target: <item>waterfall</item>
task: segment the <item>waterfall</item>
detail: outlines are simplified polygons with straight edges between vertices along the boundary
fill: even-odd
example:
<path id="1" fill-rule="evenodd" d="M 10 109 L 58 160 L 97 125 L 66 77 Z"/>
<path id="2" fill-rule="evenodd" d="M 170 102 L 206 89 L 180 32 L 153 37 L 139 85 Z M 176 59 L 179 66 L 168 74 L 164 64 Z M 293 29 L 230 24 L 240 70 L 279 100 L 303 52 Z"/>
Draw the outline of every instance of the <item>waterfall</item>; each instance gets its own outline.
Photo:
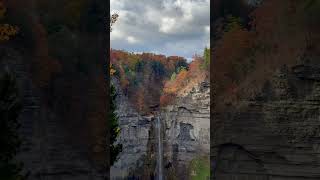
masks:
<path id="1" fill-rule="evenodd" d="M 163 178 L 162 164 L 163 156 L 162 142 L 161 139 L 161 122 L 159 116 L 157 118 L 157 133 L 158 149 L 158 155 L 157 164 L 158 176 L 158 180 L 162 180 Z"/>

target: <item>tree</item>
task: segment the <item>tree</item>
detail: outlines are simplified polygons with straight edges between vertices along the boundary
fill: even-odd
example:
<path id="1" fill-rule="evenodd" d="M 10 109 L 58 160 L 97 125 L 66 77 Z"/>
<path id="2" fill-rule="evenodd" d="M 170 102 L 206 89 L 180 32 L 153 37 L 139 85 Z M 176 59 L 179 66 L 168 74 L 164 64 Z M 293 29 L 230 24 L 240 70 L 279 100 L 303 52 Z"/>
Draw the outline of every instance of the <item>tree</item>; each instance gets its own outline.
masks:
<path id="1" fill-rule="evenodd" d="M 137 91 L 136 94 L 137 99 L 136 104 L 137 108 L 139 112 L 143 112 L 145 109 L 145 91 L 143 87 L 141 87 L 140 90 Z"/>
<path id="2" fill-rule="evenodd" d="M 112 64 L 110 64 L 110 76 L 114 75 L 116 72 L 116 71 L 112 66 Z"/>
<path id="3" fill-rule="evenodd" d="M 4 41 L 8 41 L 10 38 L 11 37 L 17 34 L 18 32 L 18 28 L 14 26 L 7 24 L 0 24 L 0 42 Z M 0 20 L 1 20 L 5 17 L 6 9 L 3 3 L 3 2 L 0 1 Z"/>
<path id="4" fill-rule="evenodd" d="M 176 79 L 176 73 L 174 71 L 173 74 L 171 76 L 170 80 L 173 81 Z"/>
<path id="5" fill-rule="evenodd" d="M 116 111 L 116 107 L 115 103 L 116 97 L 116 91 L 114 86 L 112 85 L 111 84 L 110 100 L 109 118 L 111 126 L 110 145 L 110 155 L 111 161 L 110 165 L 112 166 L 117 159 L 118 154 L 122 151 L 122 145 L 120 144 L 115 144 L 116 141 L 119 134 L 120 134 L 120 130 L 118 122 L 118 117 L 115 111 Z"/>
<path id="6" fill-rule="evenodd" d="M 109 118 L 111 127 L 110 136 L 110 165 L 112 166 L 117 159 L 117 158 L 119 154 L 122 150 L 122 145 L 120 144 L 115 144 L 116 141 L 119 134 L 120 134 L 120 130 L 118 122 L 118 117 L 116 113 L 116 103 L 115 105 L 116 99 L 116 90 L 114 86 L 112 85 L 110 85 L 110 101 Z M 110 23 L 110 33 L 112 30 L 111 26 L 115 23 L 119 15 L 115 14 L 111 16 Z M 113 75 L 115 72 L 110 63 L 110 75 Z"/>
<path id="7" fill-rule="evenodd" d="M 112 32 L 112 26 L 117 20 L 119 16 L 118 14 L 113 14 L 110 18 L 110 32 Z"/>
<path id="8" fill-rule="evenodd" d="M 18 95 L 16 84 L 14 77 L 10 74 L 6 72 L 0 76 L 0 148 L 0 179 L 9 180 L 21 180 L 26 178 L 26 176 L 21 174 L 22 167 L 22 163 L 15 160 L 16 155 L 18 152 L 21 144 L 21 140 L 18 134 L 18 130 L 20 125 L 17 119 L 19 114 L 21 110 L 21 104 Z"/>
<path id="9" fill-rule="evenodd" d="M 208 68 L 210 67 L 210 48 L 205 47 L 203 56 L 204 60 L 203 67 L 207 69 Z"/>

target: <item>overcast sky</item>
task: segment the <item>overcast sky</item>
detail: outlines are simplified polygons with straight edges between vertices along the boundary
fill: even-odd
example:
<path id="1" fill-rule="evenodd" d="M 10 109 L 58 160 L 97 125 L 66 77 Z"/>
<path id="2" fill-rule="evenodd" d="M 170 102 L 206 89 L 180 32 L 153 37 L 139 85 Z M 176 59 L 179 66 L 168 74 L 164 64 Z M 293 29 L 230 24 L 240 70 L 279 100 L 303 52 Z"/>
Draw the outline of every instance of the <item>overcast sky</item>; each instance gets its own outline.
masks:
<path id="1" fill-rule="evenodd" d="M 119 13 L 119 18 L 113 27 L 113 31 L 111 33 L 111 47 L 114 49 L 120 49 L 132 52 L 147 52 L 160 53 L 168 56 L 171 55 L 177 55 L 190 59 L 195 53 L 202 54 L 203 50 L 205 46 L 210 47 L 210 0 L 111 0 L 111 13 Z"/>

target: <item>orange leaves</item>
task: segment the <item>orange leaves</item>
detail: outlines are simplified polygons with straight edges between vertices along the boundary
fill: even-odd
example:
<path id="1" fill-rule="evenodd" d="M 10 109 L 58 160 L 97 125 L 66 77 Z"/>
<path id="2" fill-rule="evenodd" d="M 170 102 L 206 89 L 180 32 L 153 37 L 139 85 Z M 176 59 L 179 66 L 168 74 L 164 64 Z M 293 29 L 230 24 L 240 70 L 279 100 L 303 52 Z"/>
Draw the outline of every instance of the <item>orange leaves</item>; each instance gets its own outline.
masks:
<path id="1" fill-rule="evenodd" d="M 242 66 L 246 66 L 245 61 L 248 61 L 250 55 L 250 51 L 254 48 L 254 34 L 241 26 L 239 22 L 233 21 L 235 22 L 231 22 L 230 28 L 225 32 L 215 48 L 213 54 L 214 57 L 213 76 L 214 81 L 217 86 L 216 91 L 221 92 L 225 92 L 226 88 L 228 89 L 232 84 L 243 76 L 247 72 Z"/>
<path id="2" fill-rule="evenodd" d="M 175 97 L 175 95 L 173 94 L 163 94 L 160 98 L 160 106 L 164 107 L 164 106 L 168 105 L 174 101 Z"/>
<path id="3" fill-rule="evenodd" d="M 187 70 L 183 69 L 177 74 L 176 79 L 177 80 L 175 80 L 178 87 L 181 86 L 183 86 L 184 82 L 185 84 L 184 80 L 186 79 L 188 74 Z"/>
<path id="4" fill-rule="evenodd" d="M 202 70 L 201 71 L 200 66 L 203 62 L 203 60 L 198 57 L 198 58 L 192 61 L 189 66 L 189 72 L 190 76 L 197 75 L 198 72 L 199 74 Z"/>
<path id="5" fill-rule="evenodd" d="M 164 93 L 172 94 L 176 93 L 178 89 L 175 83 L 175 81 L 169 81 L 165 83 L 163 90 Z"/>
<path id="6" fill-rule="evenodd" d="M 141 88 L 136 92 L 136 96 L 137 100 L 136 102 L 137 110 L 141 112 L 145 110 L 145 93 L 143 88 Z"/>
<path id="7" fill-rule="evenodd" d="M 119 78 L 121 87 L 124 92 L 128 94 L 129 101 L 136 106 L 136 109 L 140 112 L 149 112 L 149 106 L 157 104 L 161 101 L 164 102 L 169 102 L 173 98 L 175 93 L 186 85 L 188 73 L 186 70 L 182 70 L 175 78 L 174 82 L 168 81 L 165 88 L 162 82 L 166 78 L 170 78 L 170 75 L 180 67 L 186 67 L 187 63 L 183 57 L 173 56 L 167 57 L 161 54 L 147 53 L 137 54 L 118 50 L 110 49 L 110 62 L 113 68 L 117 68 L 117 78 Z M 160 97 L 163 90 L 171 94 L 169 99 L 168 96 Z M 115 71 L 110 70 L 111 73 Z"/>
<path id="8" fill-rule="evenodd" d="M 204 81 L 207 76 L 208 72 L 202 68 L 201 69 L 201 64 L 202 66 L 204 60 L 200 57 L 195 56 L 193 61 L 189 64 L 189 67 L 187 71 L 185 68 L 182 68 L 178 74 L 175 77 L 168 81 L 166 81 L 163 90 L 163 94 L 160 99 L 162 106 L 168 105 L 170 102 L 174 100 L 174 97 L 189 92 L 194 86 L 203 81 Z"/>
<path id="9" fill-rule="evenodd" d="M 110 69 L 110 76 L 113 76 L 116 71 L 115 68 L 114 70 L 111 63 L 109 67 Z"/>
<path id="10" fill-rule="evenodd" d="M 286 3 L 283 1 L 274 0 L 270 0 L 268 1 L 264 1 L 263 5 L 253 11 L 251 15 L 252 19 L 251 25 L 260 36 L 260 37 L 264 37 L 265 40 L 271 40 L 268 38 L 273 38 L 275 27 L 281 25 L 278 23 L 281 23 L 280 19 L 283 18 L 286 7 L 284 7 Z"/>
<path id="11" fill-rule="evenodd" d="M 11 37 L 17 34 L 18 32 L 18 28 L 10 25 L 8 24 L 0 24 L 0 42 L 3 41 L 8 41 L 10 38 Z"/>
<path id="12" fill-rule="evenodd" d="M 0 42 L 4 41 L 8 41 L 10 38 L 11 37 L 17 34 L 18 32 L 18 28 L 15 26 L 14 26 L 7 24 L 0 24 Z M 3 2 L 0 1 L 0 19 L 4 18 L 6 12 L 6 8 L 3 3 Z"/>
<path id="13" fill-rule="evenodd" d="M 136 65 L 139 61 L 139 57 L 137 55 L 133 54 L 128 54 L 127 60 L 126 63 L 126 65 L 127 63 L 130 69 L 134 69 Z"/>
<path id="14" fill-rule="evenodd" d="M 219 45 L 215 50 L 215 54 L 216 58 L 214 58 L 218 61 L 231 61 L 235 59 L 243 56 L 246 52 L 252 45 L 252 35 L 250 32 L 243 28 L 238 24 L 238 25 L 233 26 L 233 28 L 229 31 L 224 33 L 224 34 L 223 38 L 219 41 Z"/>
<path id="15" fill-rule="evenodd" d="M 305 1 L 287 0 L 269 0 L 263 1 L 262 5 L 253 10 L 250 17 L 251 21 L 248 25 L 250 28 L 244 28 L 240 25 L 233 22 L 231 28 L 224 32 L 213 50 L 214 61 L 213 70 L 213 78 L 215 87 L 216 99 L 217 103 L 223 103 L 225 99 L 232 97 L 239 99 L 253 96 L 260 91 L 265 81 L 271 77 L 275 70 L 284 65 L 290 66 L 295 64 L 300 60 L 303 55 L 309 56 L 317 50 L 306 51 L 309 42 L 305 39 L 311 39 L 312 34 L 319 34 L 317 30 L 308 25 L 308 20 L 306 14 L 306 10 L 303 5 Z"/>
<path id="16" fill-rule="evenodd" d="M 185 69 L 182 69 L 176 76 L 176 78 L 172 80 L 167 82 L 164 87 L 164 93 L 172 94 L 176 94 L 177 92 L 186 82 L 187 77 L 188 73 Z"/>

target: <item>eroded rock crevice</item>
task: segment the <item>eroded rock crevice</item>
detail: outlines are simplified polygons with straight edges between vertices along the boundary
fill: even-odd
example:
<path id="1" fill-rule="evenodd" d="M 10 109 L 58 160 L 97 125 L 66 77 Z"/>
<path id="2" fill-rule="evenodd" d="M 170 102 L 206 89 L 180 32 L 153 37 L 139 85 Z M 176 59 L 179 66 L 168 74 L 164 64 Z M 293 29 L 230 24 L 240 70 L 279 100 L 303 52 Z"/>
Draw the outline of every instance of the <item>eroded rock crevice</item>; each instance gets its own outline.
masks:
<path id="1" fill-rule="evenodd" d="M 127 98 L 122 92 L 116 79 L 112 80 L 117 89 L 117 112 L 119 115 L 119 122 L 121 130 L 119 141 L 123 146 L 123 150 L 120 154 L 118 160 L 111 169 L 111 179 L 119 179 L 128 177 L 153 178 L 156 173 L 157 148 L 156 123 L 156 118 L 160 117 L 161 123 L 161 135 L 163 146 L 163 172 L 166 179 L 170 175 L 169 170 L 176 169 L 176 175 L 183 175 L 182 178 L 188 178 L 187 168 L 191 160 L 200 156 L 207 156 L 209 159 L 210 129 L 210 88 L 209 83 L 204 82 L 195 87 L 188 95 L 178 98 L 174 104 L 161 109 L 153 114 L 147 115 L 141 115 L 132 107 Z"/>
<path id="2" fill-rule="evenodd" d="M 319 152 L 320 135 L 319 131 L 320 123 L 319 119 L 320 107 L 318 72 L 318 66 L 311 66 L 303 64 L 298 66 L 288 67 L 284 66 L 274 73 L 274 76 L 267 81 L 259 94 L 254 99 L 245 99 L 241 100 L 239 108 L 234 108 L 232 105 L 222 111 L 213 113 L 214 126 L 212 146 L 212 162 L 213 168 L 212 173 L 214 178 L 220 180 L 228 180 L 237 177 L 237 179 L 249 180 L 253 179 L 262 180 L 287 180 L 320 179 L 320 159 Z"/>

